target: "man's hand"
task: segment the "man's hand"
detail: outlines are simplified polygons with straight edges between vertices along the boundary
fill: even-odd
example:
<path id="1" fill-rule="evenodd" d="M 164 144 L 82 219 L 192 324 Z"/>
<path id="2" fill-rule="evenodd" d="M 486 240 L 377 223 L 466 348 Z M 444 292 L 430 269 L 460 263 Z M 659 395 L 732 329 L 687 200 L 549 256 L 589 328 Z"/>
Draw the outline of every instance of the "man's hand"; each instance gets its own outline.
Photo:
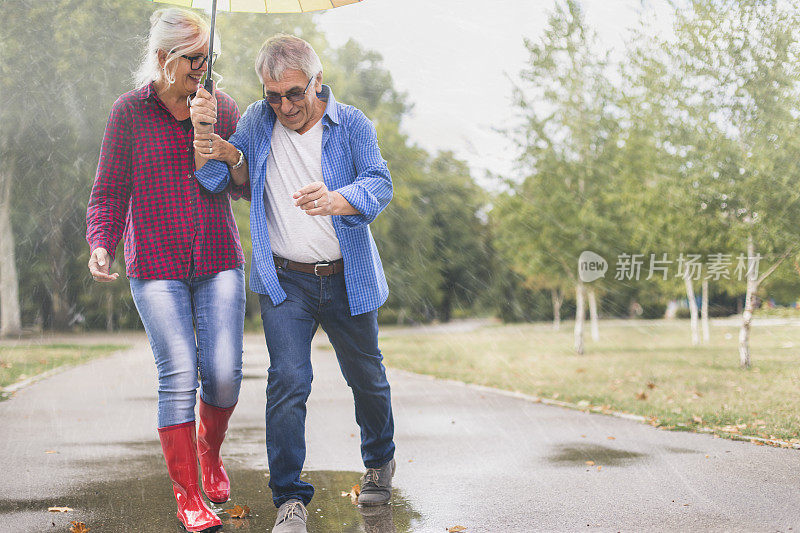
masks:
<path id="1" fill-rule="evenodd" d="M 190 111 L 191 120 L 196 133 L 199 132 L 206 133 L 213 132 L 213 126 L 217 121 L 217 106 L 216 98 L 202 87 L 200 87 L 191 102 Z"/>
<path id="2" fill-rule="evenodd" d="M 330 193 L 323 181 L 316 181 L 302 188 L 294 193 L 295 205 L 299 207 L 309 215 L 332 215 L 332 200 L 330 197 Z"/>
<path id="3" fill-rule="evenodd" d="M 328 190 L 324 182 L 318 181 L 310 184 L 302 188 L 292 195 L 295 200 L 295 205 L 299 207 L 309 215 L 313 216 L 340 215 L 353 215 L 359 213 L 340 193 Z"/>
<path id="4" fill-rule="evenodd" d="M 110 274 L 110 258 L 107 250 L 101 247 L 97 247 L 92 253 L 88 265 L 91 274 L 94 280 L 100 282 L 111 282 L 117 280 L 120 274 L 116 273 Z"/>

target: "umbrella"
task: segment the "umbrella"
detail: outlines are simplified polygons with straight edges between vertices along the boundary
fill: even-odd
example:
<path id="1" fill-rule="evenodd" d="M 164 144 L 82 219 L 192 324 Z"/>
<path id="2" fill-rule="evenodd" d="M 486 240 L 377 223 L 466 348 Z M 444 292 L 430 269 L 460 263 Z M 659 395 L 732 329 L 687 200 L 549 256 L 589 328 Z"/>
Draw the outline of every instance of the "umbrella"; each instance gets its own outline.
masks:
<path id="1" fill-rule="evenodd" d="M 213 92 L 212 70 L 213 66 L 213 37 L 217 10 L 234 12 L 273 13 L 298 13 L 331 9 L 358 2 L 363 0 L 220 0 L 219 7 L 217 0 L 152 0 L 161 3 L 167 3 L 184 7 L 197 8 L 211 11 L 211 19 L 208 61 L 209 67 L 204 86 L 207 91 Z"/>

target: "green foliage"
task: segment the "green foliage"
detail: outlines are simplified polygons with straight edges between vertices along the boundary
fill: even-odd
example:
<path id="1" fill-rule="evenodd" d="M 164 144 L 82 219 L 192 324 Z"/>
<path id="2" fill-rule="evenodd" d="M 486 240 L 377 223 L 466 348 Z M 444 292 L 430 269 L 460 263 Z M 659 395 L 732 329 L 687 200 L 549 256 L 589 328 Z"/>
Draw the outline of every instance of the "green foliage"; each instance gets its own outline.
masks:
<path id="1" fill-rule="evenodd" d="M 798 30 L 800 17 L 797 7 L 776 1 L 745 1 L 729 5 L 697 0 L 685 11 L 679 11 L 676 26 L 676 42 L 667 48 L 674 79 L 672 84 L 683 124 L 685 146 L 681 153 L 681 176 L 694 186 L 690 196 L 696 216 L 704 220 L 702 231 L 717 234 L 711 242 L 717 246 L 740 253 L 744 252 L 748 234 L 753 236 L 757 252 L 767 257 L 760 267 L 762 273 L 786 250 L 797 245 L 796 229 L 800 220 L 797 160 L 800 156 L 800 130 L 796 118 L 800 106 Z"/>
<path id="2" fill-rule="evenodd" d="M 540 39 L 525 41 L 530 57 L 515 96 L 521 125 L 508 134 L 519 146 L 519 165 L 526 175 L 522 183 L 508 182 L 506 191 L 495 198 L 491 216 L 495 247 L 530 288 L 567 289 L 574 281 L 576 259 L 582 250 L 593 250 L 610 261 L 609 273 L 600 285 L 610 314 L 627 317 L 629 302 L 639 301 L 646 309 L 662 308 L 666 300 L 685 294 L 676 264 L 680 254 L 700 254 L 707 265 L 710 253 L 726 254 L 731 263 L 729 279 L 711 279 L 711 296 L 720 302 L 745 291 L 745 284 L 733 274 L 739 255 L 744 253 L 748 234 L 754 236 L 762 275 L 788 253 L 790 263 L 798 258 L 796 230 L 800 221 L 798 181 L 800 93 L 799 11 L 796 6 L 777 1 L 722 2 L 697 0 L 677 10 L 673 36 L 658 40 L 644 25 L 629 42 L 628 54 L 615 75 L 586 27 L 578 3 L 571 0 L 556 6 Z M 642 278 L 636 283 L 613 280 L 613 261 L 620 253 L 643 254 Z M 785 263 L 774 275 L 781 277 L 762 288 L 786 299 L 797 293 L 797 272 Z M 652 253 L 658 261 L 665 253 L 671 262 L 669 279 L 645 279 Z"/>
<path id="3" fill-rule="evenodd" d="M 617 227 L 615 206 L 608 201 L 615 175 L 613 165 L 619 128 L 612 112 L 613 93 L 605 75 L 606 59 L 595 57 L 596 39 L 587 27 L 578 2 L 570 1 L 556 7 L 540 40 L 524 42 L 530 56 L 527 67 L 522 73 L 522 85 L 515 90 L 515 101 L 521 124 L 508 134 L 520 147 L 519 164 L 526 176 L 521 183 L 508 183 L 509 191 L 495 198 L 492 218 L 496 249 L 515 271 L 524 277 L 528 287 L 568 291 L 577 281 L 577 260 L 585 249 L 607 257 L 611 256 Z"/>

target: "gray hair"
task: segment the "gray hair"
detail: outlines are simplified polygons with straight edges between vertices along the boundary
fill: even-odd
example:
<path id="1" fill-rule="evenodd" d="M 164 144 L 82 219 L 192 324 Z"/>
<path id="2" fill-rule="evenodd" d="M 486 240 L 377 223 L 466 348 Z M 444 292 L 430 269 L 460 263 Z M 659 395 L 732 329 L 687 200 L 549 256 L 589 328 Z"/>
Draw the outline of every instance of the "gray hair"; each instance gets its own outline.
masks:
<path id="1" fill-rule="evenodd" d="M 135 87 L 140 88 L 163 77 L 169 84 L 174 83 L 174 70 L 168 67 L 182 55 L 202 49 L 209 41 L 210 25 L 204 18 L 193 12 L 176 8 L 169 8 L 156 10 L 150 17 L 150 28 L 148 40 L 139 66 L 134 75 Z M 164 67 L 160 66 L 158 56 L 159 50 L 166 52 L 168 56 Z M 220 53 L 219 37 L 215 33 L 214 40 L 214 47 L 215 53 Z"/>
<path id="2" fill-rule="evenodd" d="M 255 63 L 255 71 L 263 84 L 265 73 L 272 81 L 279 81 L 286 69 L 300 70 L 309 78 L 315 76 L 323 71 L 321 63 L 316 53 L 309 43 L 298 37 L 286 34 L 278 34 L 271 37 L 264 42 L 257 56 Z"/>

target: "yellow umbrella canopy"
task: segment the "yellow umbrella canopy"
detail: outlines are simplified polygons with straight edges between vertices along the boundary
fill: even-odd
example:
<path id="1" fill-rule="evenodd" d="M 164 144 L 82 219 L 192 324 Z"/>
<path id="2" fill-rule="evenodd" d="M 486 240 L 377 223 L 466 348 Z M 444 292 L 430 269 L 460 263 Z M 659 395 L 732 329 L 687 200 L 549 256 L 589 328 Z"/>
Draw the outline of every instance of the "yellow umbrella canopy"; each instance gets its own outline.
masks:
<path id="1" fill-rule="evenodd" d="M 211 73 L 213 66 L 213 39 L 216 15 L 217 11 L 265 13 L 299 13 L 331 9 L 359 2 L 363 0 L 151 0 L 160 3 L 166 3 L 182 7 L 201 9 L 211 12 L 211 21 L 209 49 L 209 69 L 204 85 L 209 92 L 213 92 L 213 83 Z"/>
<path id="2" fill-rule="evenodd" d="M 265 13 L 297 13 L 331 9 L 359 2 L 363 0 L 218 0 L 216 10 L 221 11 Z M 158 2 L 171 4 L 184 7 L 212 10 L 212 0 L 153 0 Z"/>

